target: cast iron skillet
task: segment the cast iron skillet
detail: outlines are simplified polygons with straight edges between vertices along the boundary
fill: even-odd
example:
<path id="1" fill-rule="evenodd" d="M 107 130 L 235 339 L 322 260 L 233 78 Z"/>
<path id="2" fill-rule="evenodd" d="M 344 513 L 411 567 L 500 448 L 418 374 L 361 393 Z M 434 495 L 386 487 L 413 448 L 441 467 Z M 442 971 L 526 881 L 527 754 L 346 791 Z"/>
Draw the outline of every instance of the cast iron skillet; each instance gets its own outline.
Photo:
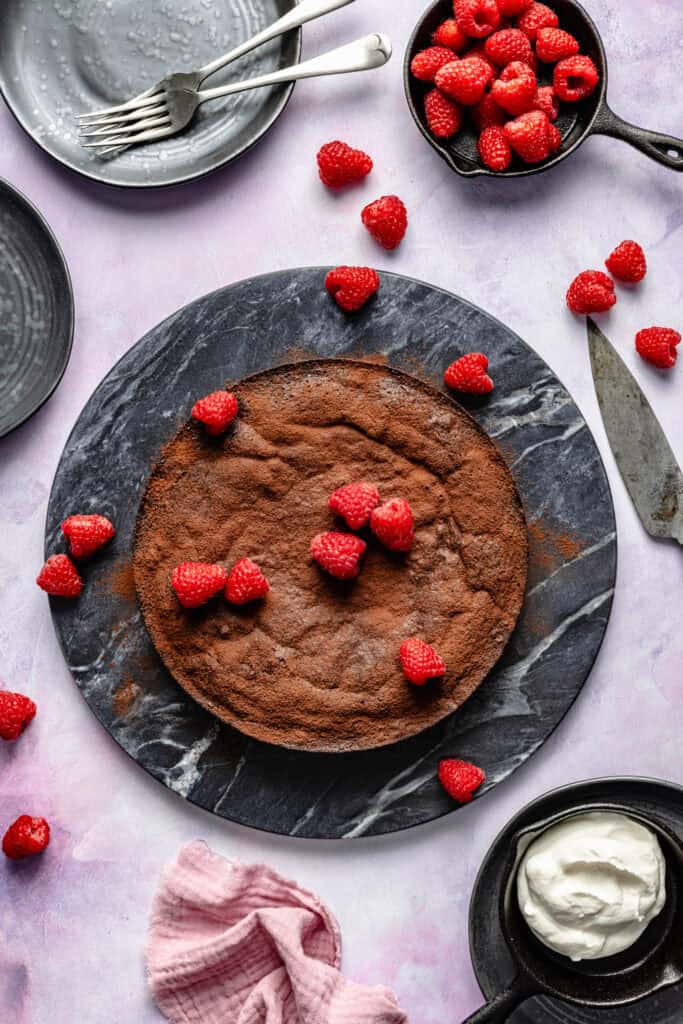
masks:
<path id="1" fill-rule="evenodd" d="M 576 1006 L 613 1008 L 632 1004 L 683 980 L 683 842 L 661 823 L 621 804 L 593 802 L 579 805 L 540 821 L 517 832 L 511 843 L 499 905 L 500 922 L 503 935 L 519 972 L 509 988 L 467 1019 L 463 1024 L 503 1024 L 519 1005 L 532 996 L 546 995 Z M 596 811 L 608 811 L 624 814 L 657 833 L 666 863 L 667 902 L 663 910 L 631 948 L 618 956 L 576 963 L 548 949 L 532 933 L 521 914 L 516 895 L 517 869 L 531 842 L 551 826 L 576 815 Z"/>
<path id="2" fill-rule="evenodd" d="M 506 172 L 493 172 L 482 165 L 477 152 L 477 137 L 472 129 L 466 127 L 451 140 L 439 140 L 430 133 L 424 113 L 424 96 L 433 86 L 415 79 L 410 72 L 410 64 L 415 54 L 431 44 L 432 33 L 443 20 L 452 16 L 452 3 L 448 0 L 436 0 L 420 20 L 409 42 L 404 63 L 404 84 L 409 108 L 418 127 L 431 146 L 442 156 L 456 173 L 465 177 L 488 175 L 496 177 L 519 177 L 534 174 L 554 166 L 571 154 L 592 134 L 603 134 L 628 142 L 659 163 L 674 170 L 683 171 L 683 140 L 634 126 L 613 113 L 606 101 L 608 72 L 605 50 L 597 28 L 587 13 L 576 0 L 547 0 L 557 13 L 562 27 L 578 38 L 582 53 L 592 58 L 600 73 L 600 84 L 590 97 L 578 104 L 563 104 L 557 124 L 563 138 L 562 146 L 551 158 L 539 164 L 529 166 L 514 162 Z M 545 67 L 547 81 L 551 82 L 552 66 L 540 64 L 541 78 Z"/>

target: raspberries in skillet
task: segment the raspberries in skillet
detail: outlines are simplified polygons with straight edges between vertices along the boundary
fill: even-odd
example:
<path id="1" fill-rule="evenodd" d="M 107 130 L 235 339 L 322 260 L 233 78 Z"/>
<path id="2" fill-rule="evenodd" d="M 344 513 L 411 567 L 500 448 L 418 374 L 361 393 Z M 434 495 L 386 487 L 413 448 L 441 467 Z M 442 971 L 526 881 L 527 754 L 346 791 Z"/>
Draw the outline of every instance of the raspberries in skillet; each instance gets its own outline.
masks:
<path id="1" fill-rule="evenodd" d="M 372 159 L 362 150 L 355 149 L 341 141 L 335 140 L 321 147 L 317 155 L 317 160 L 320 180 L 329 188 L 340 188 L 363 179 L 371 172 L 373 165 Z"/>
<path id="2" fill-rule="evenodd" d="M 432 35 L 432 46 L 413 57 L 414 77 L 436 87 L 423 94 L 426 125 L 435 139 L 452 141 L 469 121 L 480 135 L 493 126 L 506 128 L 505 144 L 498 132 L 489 132 L 477 143 L 482 166 L 500 174 L 521 165 L 540 163 L 550 158 L 561 146 L 562 139 L 555 125 L 563 105 L 577 102 L 592 94 L 600 80 L 599 72 L 590 57 L 580 53 L 580 42 L 560 25 L 557 13 L 548 5 L 530 0 L 454 0 L 454 18 L 443 22 Z M 544 114 L 550 127 L 537 117 L 518 122 L 527 113 Z"/>

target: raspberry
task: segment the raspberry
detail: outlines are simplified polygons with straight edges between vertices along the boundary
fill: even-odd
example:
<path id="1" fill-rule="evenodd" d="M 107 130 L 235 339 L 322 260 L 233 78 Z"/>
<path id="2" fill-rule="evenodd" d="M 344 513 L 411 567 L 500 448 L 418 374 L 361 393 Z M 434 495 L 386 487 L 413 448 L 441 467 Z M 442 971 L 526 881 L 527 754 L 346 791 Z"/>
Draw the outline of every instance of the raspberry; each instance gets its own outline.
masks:
<path id="1" fill-rule="evenodd" d="M 65 598 L 74 598 L 79 596 L 83 586 L 82 581 L 75 566 L 68 556 L 64 554 L 59 554 L 48 557 L 36 580 L 39 587 L 50 595 Z"/>
<path id="2" fill-rule="evenodd" d="M 468 36 L 474 38 L 483 38 L 495 31 L 500 21 L 500 14 L 496 0 L 454 0 L 454 12 L 457 22 L 464 33 Z"/>
<path id="3" fill-rule="evenodd" d="M 533 0 L 497 0 L 497 6 L 502 17 L 515 17 L 525 12 L 531 7 Z"/>
<path id="4" fill-rule="evenodd" d="M 550 27 L 557 27 L 559 24 L 559 19 L 556 13 L 543 3 L 533 2 L 519 17 L 517 23 L 518 28 L 526 34 L 531 42 L 536 42 L 538 31 L 543 28 Z"/>
<path id="5" fill-rule="evenodd" d="M 43 818 L 22 815 L 12 824 L 5 834 L 2 841 L 2 848 L 5 855 L 12 860 L 18 860 L 41 852 L 48 846 L 50 839 L 50 828 L 48 822 Z"/>
<path id="6" fill-rule="evenodd" d="M 591 95 L 597 87 L 600 78 L 599 73 L 593 61 L 588 56 L 578 55 L 561 60 L 555 67 L 553 81 L 555 92 L 560 100 L 567 102 L 578 102 Z"/>
<path id="7" fill-rule="evenodd" d="M 456 59 L 452 51 L 444 47 L 438 46 L 433 46 L 417 54 L 413 59 L 411 63 L 411 71 L 415 78 L 427 82 L 433 82 L 436 74 L 440 68 Z"/>
<path id="8" fill-rule="evenodd" d="M 494 387 L 493 381 L 487 373 L 489 362 L 488 358 L 482 353 L 468 353 L 458 359 L 447 368 L 444 375 L 445 384 L 451 389 L 473 394 L 486 394 L 491 392 Z"/>
<path id="9" fill-rule="evenodd" d="M 365 207 L 361 213 L 362 222 L 373 237 L 384 249 L 391 250 L 397 248 L 405 235 L 408 224 L 407 211 L 405 205 L 397 195 L 384 196 Z"/>
<path id="10" fill-rule="evenodd" d="M 556 152 L 560 147 L 562 143 L 562 136 L 558 128 L 548 121 L 547 130 L 547 140 L 550 154 Z"/>
<path id="11" fill-rule="evenodd" d="M 526 163 L 537 163 L 547 158 L 552 150 L 556 138 L 550 134 L 551 125 L 546 115 L 540 111 L 531 111 L 507 123 L 503 129 L 512 148 Z"/>
<path id="12" fill-rule="evenodd" d="M 407 552 L 412 548 L 414 540 L 414 522 L 411 508 L 406 500 L 399 498 L 394 498 L 373 510 L 370 517 L 370 528 L 382 545 L 391 551 L 400 552 Z"/>
<path id="13" fill-rule="evenodd" d="M 197 401 L 193 407 L 191 413 L 192 418 L 204 424 L 207 434 L 211 436 L 217 436 L 225 432 L 238 414 L 239 408 L 237 399 L 234 394 L 226 391 L 216 391 Z"/>
<path id="14" fill-rule="evenodd" d="M 435 80 L 437 87 L 453 99 L 464 105 L 476 105 L 482 98 L 486 88 L 492 76 L 492 70 L 488 62 L 474 55 L 448 64 L 438 72 Z"/>
<path id="15" fill-rule="evenodd" d="M 36 706 L 33 701 L 21 694 L 4 691 L 0 691 L 0 739 L 11 741 L 16 740 L 36 715 Z"/>
<path id="16" fill-rule="evenodd" d="M 372 511 L 380 503 L 380 495 L 374 484 L 364 481 L 344 485 L 333 492 L 328 501 L 329 508 L 343 518 L 350 529 L 357 530 L 367 525 Z"/>
<path id="17" fill-rule="evenodd" d="M 485 49 L 486 40 L 479 40 L 468 48 L 467 52 L 462 55 L 462 60 L 468 60 L 476 57 L 485 62 L 488 66 L 490 70 L 490 82 L 494 79 L 498 73 L 498 67 L 487 55 Z"/>
<path id="18" fill-rule="evenodd" d="M 437 87 L 425 95 L 425 113 L 428 125 L 432 133 L 438 138 L 450 138 L 459 132 L 462 122 L 462 115 L 461 108 L 452 100 L 444 94 Z"/>
<path id="19" fill-rule="evenodd" d="M 242 605 L 266 596 L 270 588 L 268 581 L 261 571 L 258 565 L 248 558 L 243 558 L 234 565 L 228 576 L 225 591 L 225 597 L 231 604 Z"/>
<path id="20" fill-rule="evenodd" d="M 569 33 L 559 28 L 551 27 L 545 27 L 538 30 L 536 40 L 536 53 L 540 60 L 546 63 L 554 63 L 579 53 L 580 46 L 576 38 Z"/>
<path id="21" fill-rule="evenodd" d="M 340 580 L 351 580 L 356 578 L 360 571 L 360 561 L 367 547 L 366 542 L 352 534 L 336 532 L 327 532 L 318 535 L 311 540 L 310 551 L 311 556 L 327 573 Z"/>
<path id="22" fill-rule="evenodd" d="M 677 347 L 681 341 L 681 334 L 672 329 L 659 327 L 651 327 L 640 331 L 636 336 L 636 349 L 642 358 L 661 369 L 671 369 L 677 361 Z"/>
<path id="23" fill-rule="evenodd" d="M 491 93 L 487 93 L 483 98 L 472 110 L 472 116 L 475 126 L 481 131 L 494 125 L 501 126 L 505 124 L 508 116 L 496 102 Z"/>
<path id="24" fill-rule="evenodd" d="M 61 523 L 62 531 L 69 541 L 70 551 L 73 557 L 82 558 L 90 556 L 114 537 L 116 531 L 109 519 L 100 515 L 72 515 Z"/>
<path id="25" fill-rule="evenodd" d="M 461 804 L 469 803 L 472 799 L 474 793 L 484 782 L 486 778 L 485 773 L 478 767 L 470 763 L 455 759 L 445 759 L 440 762 L 438 772 L 439 779 L 443 787 L 451 797 Z"/>
<path id="26" fill-rule="evenodd" d="M 184 562 L 174 568 L 171 579 L 171 586 L 175 592 L 181 605 L 186 608 L 195 608 L 201 606 L 226 587 L 227 575 L 225 568 L 219 565 L 199 562 Z"/>
<path id="27" fill-rule="evenodd" d="M 607 312 L 617 301 L 614 289 L 614 283 L 604 272 L 593 270 L 588 270 L 579 274 L 571 284 L 567 292 L 566 301 L 569 308 L 572 312 L 582 315 L 598 312 Z"/>
<path id="28" fill-rule="evenodd" d="M 491 93 L 496 103 L 511 115 L 517 116 L 525 113 L 531 109 L 535 101 L 537 90 L 536 76 L 530 67 L 522 61 L 514 61 L 506 66 L 492 86 Z"/>
<path id="29" fill-rule="evenodd" d="M 342 309 L 348 312 L 358 311 L 378 291 L 380 284 L 380 277 L 374 269 L 365 267 L 340 266 L 328 272 L 325 279 L 325 287 Z"/>
<path id="30" fill-rule="evenodd" d="M 446 666 L 443 660 L 430 645 L 417 638 L 412 638 L 403 642 L 400 647 L 400 658 L 404 674 L 409 681 L 418 686 L 424 685 L 428 680 L 443 676 L 446 671 Z"/>
<path id="31" fill-rule="evenodd" d="M 638 283 L 643 280 L 647 272 L 647 263 L 643 248 L 636 242 L 629 239 L 620 243 L 605 262 L 607 268 L 612 275 L 620 281 L 628 283 Z"/>
<path id="32" fill-rule="evenodd" d="M 478 143 L 478 151 L 485 166 L 494 171 L 499 172 L 505 171 L 510 165 L 512 158 L 512 151 L 501 126 L 492 125 L 484 129 L 480 136 Z"/>
<path id="33" fill-rule="evenodd" d="M 351 147 L 347 144 L 337 140 L 326 144 L 318 151 L 317 158 L 320 179 L 327 186 L 331 188 L 339 188 L 362 179 L 370 173 L 373 167 L 373 161 L 365 152 Z"/>
<path id="34" fill-rule="evenodd" d="M 487 38 L 485 44 L 485 55 L 496 64 L 502 67 L 514 61 L 528 62 L 532 54 L 531 44 L 527 36 L 518 29 L 508 28 L 496 32 Z"/>
<path id="35" fill-rule="evenodd" d="M 557 119 L 559 112 L 559 102 L 552 86 L 541 86 L 538 90 L 536 96 L 533 109 L 543 111 L 552 123 Z"/>
<path id="36" fill-rule="evenodd" d="M 432 41 L 434 45 L 447 47 L 457 53 L 461 52 L 465 47 L 470 39 L 462 30 L 454 17 L 445 21 L 439 25 L 433 34 Z"/>

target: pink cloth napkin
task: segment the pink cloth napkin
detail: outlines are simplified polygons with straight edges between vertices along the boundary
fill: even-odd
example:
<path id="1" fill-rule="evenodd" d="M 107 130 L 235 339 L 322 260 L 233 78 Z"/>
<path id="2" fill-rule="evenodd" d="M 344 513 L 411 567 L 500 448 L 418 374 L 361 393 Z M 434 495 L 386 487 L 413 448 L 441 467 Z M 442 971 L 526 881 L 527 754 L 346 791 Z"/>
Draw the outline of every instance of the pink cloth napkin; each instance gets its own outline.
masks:
<path id="1" fill-rule="evenodd" d="M 318 898 L 264 866 L 232 863 L 212 852 L 203 841 L 192 842 L 181 850 L 177 861 L 165 870 L 156 898 L 146 951 L 149 984 L 162 1014 L 176 1024 L 406 1024 L 393 992 L 381 987 L 369 987 L 349 981 L 340 973 L 341 939 L 337 921 Z"/>

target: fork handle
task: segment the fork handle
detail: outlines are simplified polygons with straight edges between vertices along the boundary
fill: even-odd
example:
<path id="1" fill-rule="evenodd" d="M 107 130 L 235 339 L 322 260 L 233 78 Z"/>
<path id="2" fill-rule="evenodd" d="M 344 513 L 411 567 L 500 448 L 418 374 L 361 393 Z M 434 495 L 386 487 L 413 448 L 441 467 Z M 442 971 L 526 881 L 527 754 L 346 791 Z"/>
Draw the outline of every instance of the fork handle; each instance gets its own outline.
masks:
<path id="1" fill-rule="evenodd" d="M 355 72 L 381 67 L 390 59 L 392 51 L 390 40 L 382 33 L 373 33 L 351 43 L 307 61 L 275 72 L 248 80 L 198 92 L 197 96 L 200 103 L 209 100 L 256 88 L 274 85 L 306 78 Z"/>
<path id="2" fill-rule="evenodd" d="M 308 22 L 347 5 L 355 0 L 303 0 L 274 23 L 241 44 L 231 51 L 204 66 L 198 70 L 199 85 L 210 75 L 261 45 L 291 30 L 299 27 Z"/>

